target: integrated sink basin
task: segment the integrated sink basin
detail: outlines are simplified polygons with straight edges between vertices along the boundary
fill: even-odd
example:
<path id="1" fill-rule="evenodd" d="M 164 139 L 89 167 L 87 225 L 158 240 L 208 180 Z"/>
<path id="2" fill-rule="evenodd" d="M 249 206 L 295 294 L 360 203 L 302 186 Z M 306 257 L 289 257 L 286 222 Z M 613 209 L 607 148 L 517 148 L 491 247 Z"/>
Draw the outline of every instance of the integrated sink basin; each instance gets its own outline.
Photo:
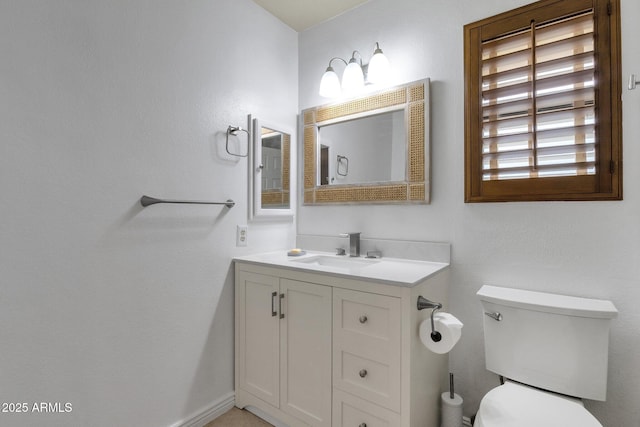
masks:
<path id="1" fill-rule="evenodd" d="M 357 257 L 321 255 L 313 255 L 313 256 L 295 259 L 290 260 L 293 262 L 304 263 L 310 265 L 320 266 L 334 268 L 350 270 L 355 269 L 360 269 L 375 265 L 380 261 L 379 260 L 373 259 L 355 258 Z"/>

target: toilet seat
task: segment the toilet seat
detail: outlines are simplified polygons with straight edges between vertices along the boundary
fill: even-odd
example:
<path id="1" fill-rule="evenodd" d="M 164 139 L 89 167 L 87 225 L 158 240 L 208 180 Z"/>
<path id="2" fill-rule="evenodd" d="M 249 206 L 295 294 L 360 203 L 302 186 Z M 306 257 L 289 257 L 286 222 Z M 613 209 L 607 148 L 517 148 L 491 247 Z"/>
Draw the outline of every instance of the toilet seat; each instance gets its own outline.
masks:
<path id="1" fill-rule="evenodd" d="M 495 388 L 485 395 L 482 400 L 473 427 L 602 427 L 595 417 L 586 410 L 580 400 L 540 390 L 521 384 L 508 381 L 502 385 Z"/>

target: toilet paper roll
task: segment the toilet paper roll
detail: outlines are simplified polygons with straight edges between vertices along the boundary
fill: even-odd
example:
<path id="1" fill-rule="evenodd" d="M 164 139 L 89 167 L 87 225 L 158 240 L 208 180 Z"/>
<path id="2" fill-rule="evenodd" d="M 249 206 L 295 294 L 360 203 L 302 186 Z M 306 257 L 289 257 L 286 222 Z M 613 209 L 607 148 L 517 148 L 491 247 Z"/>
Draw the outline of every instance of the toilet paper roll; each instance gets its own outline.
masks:
<path id="1" fill-rule="evenodd" d="M 461 337 L 461 330 L 463 326 L 462 322 L 450 313 L 443 312 L 434 314 L 434 324 L 435 330 L 441 334 L 442 339 L 437 342 L 433 341 L 431 337 L 431 323 L 429 318 L 425 319 L 420 325 L 419 332 L 420 338 L 425 347 L 431 351 L 438 354 L 443 354 L 449 352 L 455 345 Z"/>
<path id="2" fill-rule="evenodd" d="M 462 409 L 463 401 L 462 397 L 454 393 L 454 398 L 451 400 L 449 391 L 441 394 L 441 411 L 442 417 L 441 427 L 462 427 L 463 423 L 463 414 Z"/>

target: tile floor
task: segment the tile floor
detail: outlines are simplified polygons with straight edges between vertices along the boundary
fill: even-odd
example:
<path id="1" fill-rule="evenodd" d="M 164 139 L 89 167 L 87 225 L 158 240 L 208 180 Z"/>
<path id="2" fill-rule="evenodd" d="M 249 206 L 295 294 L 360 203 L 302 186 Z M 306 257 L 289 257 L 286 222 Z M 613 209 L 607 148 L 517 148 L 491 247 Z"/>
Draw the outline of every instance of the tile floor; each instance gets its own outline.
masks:
<path id="1" fill-rule="evenodd" d="M 213 421 L 205 425 L 204 427 L 272 427 L 272 425 L 266 422 L 247 411 L 235 407 Z"/>

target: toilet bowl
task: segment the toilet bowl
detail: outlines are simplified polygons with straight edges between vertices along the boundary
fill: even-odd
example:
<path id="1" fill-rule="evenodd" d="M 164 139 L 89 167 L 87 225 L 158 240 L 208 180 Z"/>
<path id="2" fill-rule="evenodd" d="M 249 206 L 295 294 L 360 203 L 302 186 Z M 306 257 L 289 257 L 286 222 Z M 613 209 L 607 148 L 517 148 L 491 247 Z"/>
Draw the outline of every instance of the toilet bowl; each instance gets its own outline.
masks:
<path id="1" fill-rule="evenodd" d="M 602 427 L 595 417 L 586 410 L 581 399 L 606 400 L 609 334 L 611 320 L 617 316 L 617 310 L 611 301 L 583 298 L 484 285 L 477 293 L 482 303 L 486 369 L 508 379 L 504 384 L 489 391 L 482 400 L 473 427 Z"/>
<path id="2" fill-rule="evenodd" d="M 509 381 L 504 384 L 493 389 L 483 397 L 481 404 L 474 423 L 474 427 L 603 427 L 596 418 L 585 409 L 581 400 L 560 395 Z"/>

